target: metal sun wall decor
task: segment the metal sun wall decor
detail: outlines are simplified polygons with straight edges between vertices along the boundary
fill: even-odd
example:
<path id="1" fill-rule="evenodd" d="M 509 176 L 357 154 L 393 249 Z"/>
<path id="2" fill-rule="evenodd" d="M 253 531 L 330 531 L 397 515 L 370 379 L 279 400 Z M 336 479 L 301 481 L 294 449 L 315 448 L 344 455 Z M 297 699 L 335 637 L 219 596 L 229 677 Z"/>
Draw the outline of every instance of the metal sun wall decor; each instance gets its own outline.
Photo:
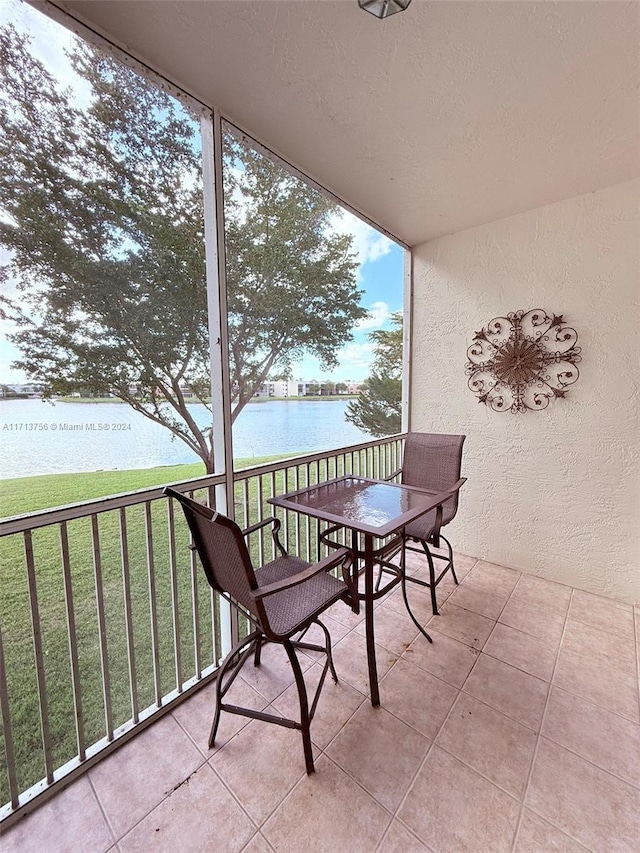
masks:
<path id="1" fill-rule="evenodd" d="M 474 336 L 474 340 L 467 352 L 468 362 L 466 366 L 469 387 L 478 397 L 478 401 L 499 412 L 510 411 L 515 414 L 529 410 L 538 411 L 546 408 L 551 399 L 565 397 L 567 387 L 575 383 L 580 376 L 576 365 L 581 359 L 576 330 L 566 325 L 562 315 L 548 315 L 543 309 L 533 309 L 526 312 L 521 310 L 493 319 Z"/>

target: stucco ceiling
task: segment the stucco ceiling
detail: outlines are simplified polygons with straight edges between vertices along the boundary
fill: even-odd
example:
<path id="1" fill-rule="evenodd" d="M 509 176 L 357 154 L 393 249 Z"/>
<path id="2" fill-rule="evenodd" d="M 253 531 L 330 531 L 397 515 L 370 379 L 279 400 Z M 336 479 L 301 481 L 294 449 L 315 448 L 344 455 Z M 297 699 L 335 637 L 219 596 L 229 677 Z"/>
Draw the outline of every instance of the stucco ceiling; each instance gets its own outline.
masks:
<path id="1" fill-rule="evenodd" d="M 70 0 L 58 4 L 207 104 L 218 107 L 223 114 L 409 245 L 630 179 L 639 174 L 639 5 L 635 2 L 475 2 L 415 0 L 407 11 L 382 22 L 359 9 L 356 0 Z"/>

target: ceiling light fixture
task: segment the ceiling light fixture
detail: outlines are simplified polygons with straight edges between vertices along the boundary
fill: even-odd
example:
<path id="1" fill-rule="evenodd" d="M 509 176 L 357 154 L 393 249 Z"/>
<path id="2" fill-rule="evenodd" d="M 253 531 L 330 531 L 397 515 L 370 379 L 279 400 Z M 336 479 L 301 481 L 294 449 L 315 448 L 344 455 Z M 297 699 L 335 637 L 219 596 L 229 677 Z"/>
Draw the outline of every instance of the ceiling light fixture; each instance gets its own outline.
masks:
<path id="1" fill-rule="evenodd" d="M 386 18 L 398 12 L 405 11 L 411 3 L 411 0 L 358 0 L 359 7 L 370 13 L 380 19 Z"/>

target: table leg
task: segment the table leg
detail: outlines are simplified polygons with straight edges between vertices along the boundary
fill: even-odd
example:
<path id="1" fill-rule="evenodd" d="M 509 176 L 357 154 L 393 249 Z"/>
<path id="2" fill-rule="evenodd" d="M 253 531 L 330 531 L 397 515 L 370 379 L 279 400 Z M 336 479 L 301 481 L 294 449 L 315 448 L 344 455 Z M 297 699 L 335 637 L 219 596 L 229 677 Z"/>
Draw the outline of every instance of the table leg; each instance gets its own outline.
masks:
<path id="1" fill-rule="evenodd" d="M 365 593 L 364 597 L 365 609 L 365 622 L 369 679 L 371 702 L 372 706 L 378 706 L 380 703 L 377 673 L 374 636 L 374 584 L 373 539 L 371 535 L 365 534 L 364 564 L 365 578 Z"/>

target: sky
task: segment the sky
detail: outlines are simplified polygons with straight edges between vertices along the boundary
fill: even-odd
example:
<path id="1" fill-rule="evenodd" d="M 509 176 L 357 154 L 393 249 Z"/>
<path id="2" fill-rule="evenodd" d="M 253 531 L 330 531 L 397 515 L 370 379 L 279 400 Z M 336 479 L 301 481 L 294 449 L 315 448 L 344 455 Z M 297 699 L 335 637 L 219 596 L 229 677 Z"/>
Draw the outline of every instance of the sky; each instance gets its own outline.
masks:
<path id="1" fill-rule="evenodd" d="M 347 211 L 333 218 L 331 229 L 338 233 L 352 233 L 353 247 L 358 259 L 358 287 L 363 291 L 362 304 L 370 314 L 354 328 L 353 340 L 345 343 L 338 354 L 338 367 L 329 373 L 322 369 L 317 359 L 309 356 L 292 365 L 292 377 L 306 380 L 361 381 L 369 374 L 373 355 L 372 345 L 368 338 L 370 331 L 391 328 L 389 317 L 392 312 L 402 311 L 404 253 L 402 248 Z M 19 0 L 0 0 L 0 26 L 11 21 L 19 31 L 28 33 L 32 37 L 31 50 L 62 83 L 73 88 L 77 106 L 88 100 L 87 86 L 74 75 L 64 52 L 76 37 L 61 25 Z M 10 365 L 19 356 L 19 351 L 6 337 L 13 330 L 8 323 L 0 321 L 0 384 L 26 383 L 29 377 Z M 6 263 L 9 257 L 7 251 L 0 247 L 0 265 Z"/>

